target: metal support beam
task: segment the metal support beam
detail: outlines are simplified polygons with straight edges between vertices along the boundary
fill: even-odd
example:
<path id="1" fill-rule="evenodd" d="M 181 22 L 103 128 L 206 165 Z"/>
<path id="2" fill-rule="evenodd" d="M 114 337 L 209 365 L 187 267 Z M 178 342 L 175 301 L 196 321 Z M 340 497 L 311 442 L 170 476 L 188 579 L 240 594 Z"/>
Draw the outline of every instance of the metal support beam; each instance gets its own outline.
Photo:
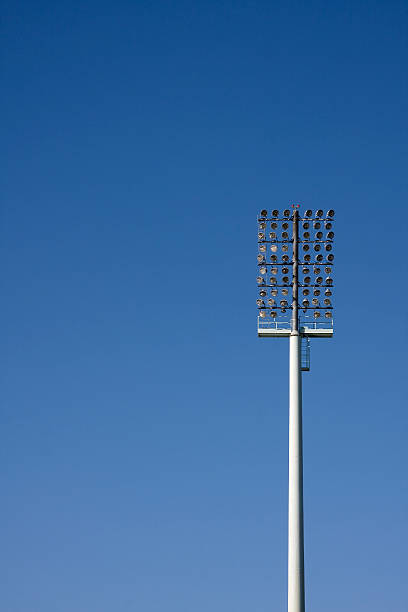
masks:
<path id="1" fill-rule="evenodd" d="M 303 461 L 302 428 L 302 393 L 301 370 L 301 337 L 298 331 L 292 331 L 290 338 L 289 407 L 289 498 L 288 521 L 288 612 L 305 612 L 304 574 L 304 539 L 303 516 Z"/>
<path id="2" fill-rule="evenodd" d="M 289 385 L 289 493 L 288 516 L 288 612 L 305 612 L 304 575 L 304 539 L 303 516 L 303 461 L 302 438 L 302 401 L 301 370 L 301 338 L 299 330 L 298 311 L 298 212 L 295 208 L 293 216 L 293 293 L 290 344 Z"/>

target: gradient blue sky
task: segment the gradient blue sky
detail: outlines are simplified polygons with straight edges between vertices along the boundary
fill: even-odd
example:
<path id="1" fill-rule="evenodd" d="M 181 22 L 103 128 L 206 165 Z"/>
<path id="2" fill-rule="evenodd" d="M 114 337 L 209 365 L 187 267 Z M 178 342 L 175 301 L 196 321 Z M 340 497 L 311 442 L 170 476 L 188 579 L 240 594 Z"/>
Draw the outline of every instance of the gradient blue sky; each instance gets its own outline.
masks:
<path id="1" fill-rule="evenodd" d="M 3 127 L 1 245 L 2 274 L 1 543 L 1 608 L 3 612 L 265 612 L 285 610 L 287 547 L 288 342 L 256 338 L 256 212 L 262 207 L 284 208 L 292 200 L 311 208 L 336 208 L 335 339 L 312 342 L 312 371 L 304 376 L 306 600 L 312 612 L 407 612 L 407 340 L 407 3 L 402 1 L 344 2 L 300 1 L 168 2 L 150 1 L 12 2 L 3 2 Z"/>

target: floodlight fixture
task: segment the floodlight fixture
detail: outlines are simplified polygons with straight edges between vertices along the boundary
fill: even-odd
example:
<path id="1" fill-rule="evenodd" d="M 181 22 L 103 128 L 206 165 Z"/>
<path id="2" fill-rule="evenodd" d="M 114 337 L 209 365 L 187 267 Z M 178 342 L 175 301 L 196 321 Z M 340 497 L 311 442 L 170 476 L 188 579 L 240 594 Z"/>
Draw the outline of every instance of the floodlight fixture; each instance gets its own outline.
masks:
<path id="1" fill-rule="evenodd" d="M 332 251 L 334 235 L 333 226 L 334 211 L 330 209 L 324 217 L 323 210 L 307 210 L 301 216 L 297 205 L 292 205 L 292 210 L 285 209 L 282 213 L 274 209 L 269 220 L 267 210 L 262 210 L 258 222 L 257 282 L 258 286 L 257 306 L 258 310 L 258 335 L 262 337 L 289 337 L 290 355 L 289 444 L 289 504 L 288 563 L 288 612 L 304 612 L 303 492 L 302 409 L 302 387 L 301 382 L 302 370 L 309 370 L 308 357 L 304 364 L 303 342 L 308 355 L 310 337 L 331 337 L 333 332 L 332 315 L 332 265 L 335 259 Z M 270 221 L 271 233 L 266 231 Z M 315 228 L 313 234 L 309 228 Z M 303 232 L 300 239 L 299 231 Z M 321 230 L 323 225 L 325 233 Z"/>

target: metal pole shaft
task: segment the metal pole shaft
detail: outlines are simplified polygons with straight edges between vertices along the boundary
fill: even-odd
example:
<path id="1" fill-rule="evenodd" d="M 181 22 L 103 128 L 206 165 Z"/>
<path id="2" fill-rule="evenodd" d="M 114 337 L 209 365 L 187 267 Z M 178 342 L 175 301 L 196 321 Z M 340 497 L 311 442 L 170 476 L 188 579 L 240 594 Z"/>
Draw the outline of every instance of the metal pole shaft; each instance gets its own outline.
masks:
<path id="1" fill-rule="evenodd" d="M 298 322 L 298 217 L 296 209 L 293 218 L 293 278 L 292 329 L 290 338 L 289 391 L 289 501 L 288 524 L 288 612 L 305 612 L 304 575 L 304 541 L 303 518 L 303 460 L 302 437 L 302 398 L 301 375 L 301 339 Z"/>

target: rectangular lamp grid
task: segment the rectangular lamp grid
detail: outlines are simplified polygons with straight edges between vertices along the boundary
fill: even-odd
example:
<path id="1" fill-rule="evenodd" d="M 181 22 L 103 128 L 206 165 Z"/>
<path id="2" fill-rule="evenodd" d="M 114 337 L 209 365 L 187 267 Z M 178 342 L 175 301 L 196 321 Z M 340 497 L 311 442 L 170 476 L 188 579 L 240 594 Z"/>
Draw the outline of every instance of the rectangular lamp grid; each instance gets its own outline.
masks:
<path id="1" fill-rule="evenodd" d="M 274 210 L 268 214 L 268 210 L 262 210 L 258 218 L 258 252 L 257 259 L 258 271 L 257 280 L 258 288 L 257 305 L 260 317 L 265 320 L 290 319 L 294 301 L 293 288 L 293 268 L 295 261 L 294 247 L 295 237 L 297 242 L 298 298 L 298 310 L 304 319 L 323 320 L 331 320 L 333 313 L 332 295 L 333 291 L 333 280 L 332 275 L 334 260 L 333 248 L 334 244 L 334 210 L 330 210 L 325 214 L 323 210 L 307 210 L 302 214 L 295 208 L 282 211 Z M 297 232 L 294 233 L 294 220 L 297 215 Z"/>

